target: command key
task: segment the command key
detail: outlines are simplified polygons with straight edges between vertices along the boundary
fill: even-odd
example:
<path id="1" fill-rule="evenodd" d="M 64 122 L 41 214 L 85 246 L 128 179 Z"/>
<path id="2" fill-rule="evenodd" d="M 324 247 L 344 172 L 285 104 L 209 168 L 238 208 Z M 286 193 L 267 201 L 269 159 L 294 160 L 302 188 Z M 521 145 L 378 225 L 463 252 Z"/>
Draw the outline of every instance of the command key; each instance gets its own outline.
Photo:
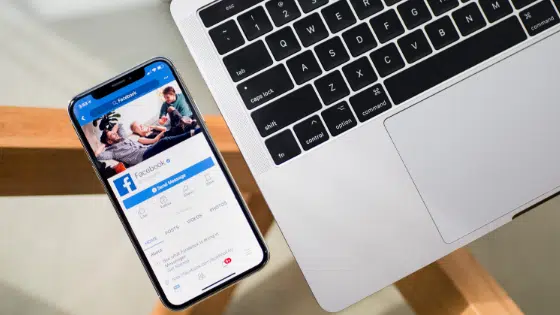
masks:
<path id="1" fill-rule="evenodd" d="M 545 0 L 521 12 L 520 15 L 522 21 L 530 36 L 534 36 L 546 30 L 559 23 L 559 18 L 550 0 Z"/>

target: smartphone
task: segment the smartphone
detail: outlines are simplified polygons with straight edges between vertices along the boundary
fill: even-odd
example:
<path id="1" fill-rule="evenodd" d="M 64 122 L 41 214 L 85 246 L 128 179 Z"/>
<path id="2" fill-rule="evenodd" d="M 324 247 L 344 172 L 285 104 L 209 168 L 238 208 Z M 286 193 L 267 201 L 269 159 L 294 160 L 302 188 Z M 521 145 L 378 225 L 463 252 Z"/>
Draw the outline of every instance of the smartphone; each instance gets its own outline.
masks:
<path id="1" fill-rule="evenodd" d="M 262 268 L 268 260 L 268 250 L 258 229 L 205 125 L 204 121 L 172 63 L 164 58 L 155 58 L 77 96 L 69 103 L 69 114 L 76 131 L 135 249 L 164 305 L 173 310 L 184 309 L 225 288 Z"/>

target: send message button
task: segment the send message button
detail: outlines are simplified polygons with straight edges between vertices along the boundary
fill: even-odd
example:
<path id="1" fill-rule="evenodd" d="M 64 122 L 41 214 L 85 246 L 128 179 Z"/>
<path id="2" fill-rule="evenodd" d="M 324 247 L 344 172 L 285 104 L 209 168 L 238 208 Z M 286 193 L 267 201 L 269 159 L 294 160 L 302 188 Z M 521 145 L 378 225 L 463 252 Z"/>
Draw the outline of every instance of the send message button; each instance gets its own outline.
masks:
<path id="1" fill-rule="evenodd" d="M 209 169 L 215 165 L 214 160 L 210 157 L 204 160 L 203 160 L 168 178 L 152 186 L 147 188 L 133 196 L 123 201 L 125 208 L 129 209 L 161 193 L 193 177 Z"/>

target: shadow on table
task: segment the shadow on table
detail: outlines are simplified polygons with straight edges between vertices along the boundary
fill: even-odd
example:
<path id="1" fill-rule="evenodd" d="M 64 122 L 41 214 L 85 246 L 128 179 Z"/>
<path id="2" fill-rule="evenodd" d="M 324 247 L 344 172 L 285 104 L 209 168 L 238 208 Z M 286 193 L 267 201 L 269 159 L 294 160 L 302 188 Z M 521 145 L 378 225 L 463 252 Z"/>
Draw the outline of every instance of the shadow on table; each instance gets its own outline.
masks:
<path id="1" fill-rule="evenodd" d="M 332 314 L 323 310 L 316 302 L 299 268 L 294 261 L 269 277 L 255 288 L 243 294 L 232 302 L 226 314 L 229 315 L 260 315 L 264 314 L 271 315 L 297 315 L 301 314 L 310 315 L 321 315 Z M 359 315 L 363 314 L 374 315 L 409 315 L 414 314 L 401 297 L 401 301 L 395 299 L 395 295 L 388 291 L 383 290 L 376 294 L 340 313 L 340 315 Z"/>
<path id="2" fill-rule="evenodd" d="M 30 315 L 34 314 L 49 315 L 70 315 L 70 314 L 56 308 L 56 306 L 51 305 L 44 301 L 20 290 L 4 283 L 0 283 L 0 314 L 13 315 Z"/>

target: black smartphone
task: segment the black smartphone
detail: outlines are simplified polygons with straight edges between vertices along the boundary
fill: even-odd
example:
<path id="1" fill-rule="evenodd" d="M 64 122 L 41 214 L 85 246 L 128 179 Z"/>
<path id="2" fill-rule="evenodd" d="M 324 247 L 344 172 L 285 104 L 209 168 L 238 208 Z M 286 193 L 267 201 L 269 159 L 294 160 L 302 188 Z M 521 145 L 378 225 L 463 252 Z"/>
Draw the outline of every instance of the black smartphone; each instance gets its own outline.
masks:
<path id="1" fill-rule="evenodd" d="M 268 249 L 205 125 L 204 121 L 172 63 L 164 58 L 155 58 L 75 97 L 69 104 L 69 114 L 76 131 L 105 189 L 163 304 L 173 310 L 184 309 L 223 289 L 262 268 L 268 260 Z"/>

